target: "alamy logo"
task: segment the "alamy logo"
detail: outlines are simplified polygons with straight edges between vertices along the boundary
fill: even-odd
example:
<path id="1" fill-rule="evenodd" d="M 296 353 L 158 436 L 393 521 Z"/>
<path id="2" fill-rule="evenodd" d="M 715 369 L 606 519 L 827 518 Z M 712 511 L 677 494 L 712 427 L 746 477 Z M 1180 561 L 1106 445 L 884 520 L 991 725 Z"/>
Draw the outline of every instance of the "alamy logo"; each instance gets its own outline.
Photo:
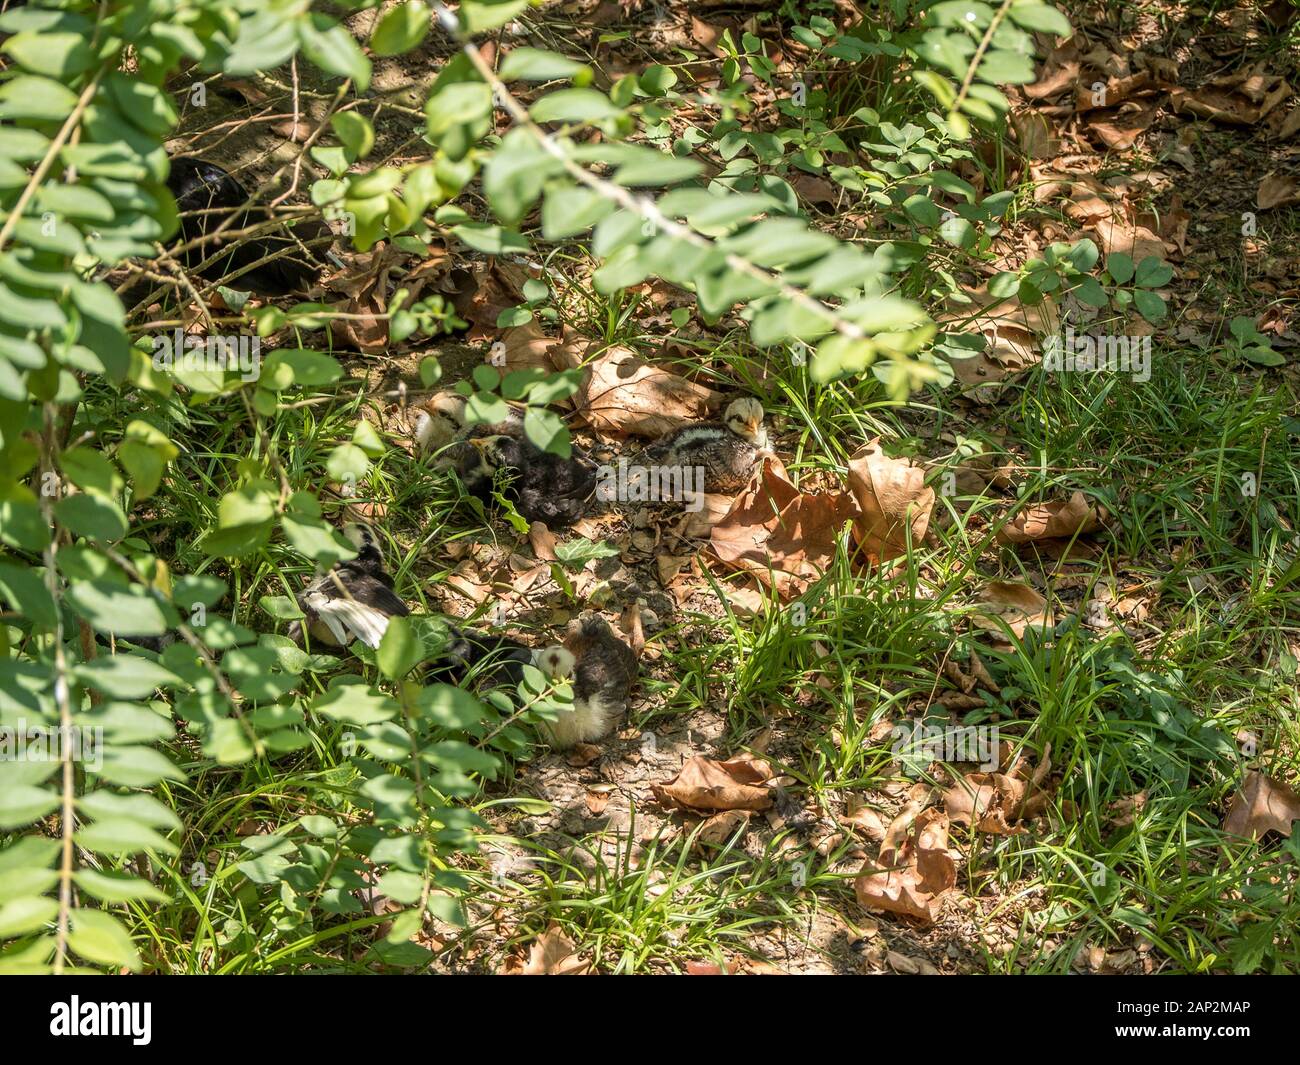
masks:
<path id="1" fill-rule="evenodd" d="M 703 509 L 705 469 L 699 466 L 635 465 L 621 458 L 616 466 L 604 465 L 597 468 L 596 499 L 605 502 L 684 502 L 686 511 L 697 512 Z"/>
<path id="2" fill-rule="evenodd" d="M 1130 373 L 1134 381 L 1145 382 L 1151 379 L 1151 337 L 1108 336 L 1083 334 L 1077 336 L 1072 326 L 1067 326 L 1062 334 L 1049 336 L 1044 343 L 1043 369 L 1055 372 L 1085 372 L 1106 371 Z"/>
<path id="3" fill-rule="evenodd" d="M 72 995 L 69 1002 L 56 1002 L 51 1005 L 50 1033 L 54 1036 L 130 1036 L 133 1044 L 139 1046 L 148 1045 L 151 1040 L 151 1003 L 103 1002 L 82 1002 L 78 995 Z"/>
<path id="4" fill-rule="evenodd" d="M 153 367 L 159 370 L 237 371 L 245 382 L 255 381 L 260 373 L 260 337 L 247 335 L 219 336 L 187 334 L 177 327 L 171 334 L 156 335 L 153 339 Z"/>
<path id="5" fill-rule="evenodd" d="M 93 772 L 102 768 L 103 727 L 55 726 L 40 724 L 28 725 L 25 719 L 19 718 L 14 726 L 0 726 L 0 762 L 60 762 L 66 760 L 85 763 Z"/>

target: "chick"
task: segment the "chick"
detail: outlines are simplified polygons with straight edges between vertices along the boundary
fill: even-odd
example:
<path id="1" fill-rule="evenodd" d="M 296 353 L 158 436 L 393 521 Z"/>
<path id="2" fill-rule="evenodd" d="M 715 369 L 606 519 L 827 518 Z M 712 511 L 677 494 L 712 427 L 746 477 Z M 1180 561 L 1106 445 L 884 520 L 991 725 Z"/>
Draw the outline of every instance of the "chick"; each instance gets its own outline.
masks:
<path id="1" fill-rule="evenodd" d="M 699 467 L 704 469 L 703 490 L 707 492 L 737 491 L 747 483 L 762 455 L 768 453 L 768 437 L 764 424 L 764 409 L 757 399 L 744 397 L 730 402 L 721 422 L 707 422 L 682 427 L 667 434 L 647 447 L 643 454 L 648 461 L 658 466 Z"/>
<path id="2" fill-rule="evenodd" d="M 329 646 L 345 647 L 356 638 L 372 648 L 378 648 L 391 617 L 410 615 L 410 610 L 394 591 L 392 577 L 386 572 L 374 533 L 368 526 L 353 523 L 344 527 L 343 533 L 359 552 L 355 559 L 340 563 L 314 581 L 297 596 L 298 603 L 305 615 L 304 621 L 294 623 L 289 632 L 290 637 L 301 642 L 304 623 L 313 640 Z"/>
<path id="3" fill-rule="evenodd" d="M 458 466 L 460 462 L 470 460 L 468 438 L 498 435 L 523 436 L 523 414 L 511 406 L 506 419 L 494 424 L 468 423 L 468 398 L 454 392 L 444 391 L 436 394 L 426 401 L 418 414 L 414 429 L 414 438 L 417 454 L 440 452 L 437 466 Z"/>
<path id="4" fill-rule="evenodd" d="M 486 502 L 491 500 L 498 474 L 503 475 L 502 491 L 526 520 L 543 522 L 552 530 L 568 527 L 582 515 L 585 503 L 595 491 L 596 469 L 579 456 L 568 459 L 542 450 L 525 438 L 499 434 L 468 440 L 470 451 L 461 456 L 457 468 L 466 489 Z"/>
<path id="5" fill-rule="evenodd" d="M 574 709 L 563 712 L 555 722 L 548 723 L 543 727 L 553 746 L 561 749 L 600 738 L 609 732 L 626 711 L 631 689 L 637 676 L 637 657 L 632 648 L 616 636 L 606 621 L 598 615 L 588 612 L 569 623 L 564 643 L 544 649 L 537 654 L 536 664 L 543 672 L 556 679 L 573 678 Z"/>
<path id="6" fill-rule="evenodd" d="M 199 275 L 214 281 L 272 255 L 282 253 L 230 281 L 232 286 L 275 296 L 303 290 L 315 282 L 320 268 L 304 255 L 298 240 L 281 233 L 269 232 L 235 245 L 228 253 L 219 254 L 223 239 L 208 241 L 180 255 L 185 266 L 196 266 L 214 254 L 220 257 L 198 270 Z M 193 157 L 172 158 L 167 184 L 181 214 L 179 239 L 183 244 L 213 232 L 238 212 L 223 232 L 234 232 L 251 227 L 267 219 L 267 209 L 241 209 L 250 196 L 240 182 L 219 166 Z M 300 240 L 314 240 L 329 233 L 327 227 L 313 219 L 295 227 Z"/>

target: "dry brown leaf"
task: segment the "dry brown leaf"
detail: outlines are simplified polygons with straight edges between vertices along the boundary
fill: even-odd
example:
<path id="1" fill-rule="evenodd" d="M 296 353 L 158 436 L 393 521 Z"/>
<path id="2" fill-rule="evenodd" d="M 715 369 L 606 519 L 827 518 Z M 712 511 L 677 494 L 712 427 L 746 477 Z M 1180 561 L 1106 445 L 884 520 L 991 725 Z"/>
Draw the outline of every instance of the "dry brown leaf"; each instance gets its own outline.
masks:
<path id="1" fill-rule="evenodd" d="M 656 799 L 665 807 L 709 811 L 761 811 L 769 808 L 774 800 L 770 788 L 759 786 L 774 776 L 769 764 L 746 755 L 726 761 L 719 761 L 696 755 L 689 759 L 676 776 L 668 782 L 652 784 L 651 789 Z"/>
<path id="2" fill-rule="evenodd" d="M 1068 539 L 1093 532 L 1101 527 L 1104 512 L 1092 507 L 1082 492 L 1076 491 L 1067 502 L 1054 502 L 1033 506 L 1019 513 L 998 532 L 997 539 L 1002 544 L 1021 544 L 1053 539 Z"/>
<path id="3" fill-rule="evenodd" d="M 1073 86 L 1079 77 L 1080 65 L 1077 47 L 1072 40 L 1063 45 L 1049 52 L 1044 62 L 1038 81 L 1022 87 L 1022 91 L 1028 98 L 1038 100 L 1054 97 Z"/>
<path id="4" fill-rule="evenodd" d="M 1031 110 L 1016 112 L 1010 119 L 1022 152 L 1030 159 L 1040 160 L 1053 158 L 1059 153 L 1061 146 L 1059 138 L 1054 134 L 1052 126 L 1047 117 L 1039 112 Z"/>
<path id="5" fill-rule="evenodd" d="M 451 273 L 446 291 L 451 292 L 457 316 L 472 324 L 466 339 L 476 342 L 496 338 L 500 331 L 496 323 L 501 312 L 524 303 L 522 288 L 531 277 L 525 266 L 508 260 L 494 257 L 475 262 L 469 270 L 458 269 Z"/>
<path id="6" fill-rule="evenodd" d="M 557 537 L 544 522 L 533 522 L 530 526 L 528 536 L 536 558 L 543 561 L 557 561 L 558 557 L 555 550 L 557 542 Z"/>
<path id="7" fill-rule="evenodd" d="M 1016 637 L 1022 637 L 1028 628 L 1045 628 L 1054 624 L 1053 616 L 1045 598 L 1029 585 L 1019 582 L 998 582 L 991 582 L 980 591 L 978 598 L 978 609 L 970 615 L 973 623 L 1000 638 L 1005 636 L 998 619 L 1006 623 Z"/>
<path id="8" fill-rule="evenodd" d="M 791 598 L 802 594 L 809 584 L 823 575 L 832 563 L 841 527 L 858 514 L 852 498 L 841 492 L 801 492 L 787 478 L 783 467 L 775 457 L 766 457 L 744 491 L 737 495 L 728 513 L 711 530 L 710 547 L 714 556 L 727 567 L 747 572 L 766 585 L 773 586 L 782 597 Z"/>
<path id="9" fill-rule="evenodd" d="M 1118 150 L 1125 150 L 1132 147 L 1143 132 L 1150 127 L 1157 115 L 1158 109 L 1154 107 L 1131 110 L 1121 110 L 1112 114 L 1108 113 L 1098 118 L 1088 120 L 1086 124 L 1088 129 L 1098 137 L 1106 147 Z"/>
<path id="10" fill-rule="evenodd" d="M 399 287 L 409 289 L 408 305 L 419 298 L 426 289 L 438 289 L 448 276 L 449 262 L 446 248 L 434 245 L 425 259 L 409 265 L 409 256 L 391 244 L 383 244 L 371 252 L 354 255 L 349 266 L 325 279 L 324 286 L 327 291 L 346 295 L 348 299 L 342 309 L 348 314 L 360 317 L 330 319 L 328 327 L 337 345 L 370 353 L 386 350 L 389 346 L 389 328 L 387 309 L 394 291 Z"/>
<path id="11" fill-rule="evenodd" d="M 540 369 L 550 372 L 556 369 L 550 355 L 551 350 L 557 343 L 557 339 L 545 335 L 536 321 L 530 321 L 522 325 L 508 328 L 502 331 L 497 339 L 502 347 L 490 349 L 489 358 L 493 364 L 505 371 Z"/>
<path id="12" fill-rule="evenodd" d="M 589 973 L 591 962 L 577 957 L 575 944 L 564 934 L 559 925 L 551 925 L 532 945 L 526 962 L 518 956 L 507 958 L 501 975 L 585 975 Z"/>
<path id="13" fill-rule="evenodd" d="M 585 743 L 577 743 L 567 752 L 565 762 L 570 766 L 576 768 L 585 768 L 599 759 L 602 753 L 602 749 L 600 745 Z"/>
<path id="14" fill-rule="evenodd" d="M 887 828 L 877 811 L 858 796 L 849 796 L 845 814 L 839 819 L 840 823 L 859 831 L 870 840 L 879 843 L 885 839 Z"/>
<path id="15" fill-rule="evenodd" d="M 1025 760 L 1019 757 L 1006 772 L 978 772 L 965 774 L 944 794 L 945 808 L 950 821 L 974 826 L 977 831 L 989 834 L 1010 835 L 1025 833 L 1027 829 L 1021 822 L 1042 815 L 1050 798 L 1050 791 L 1041 785 L 1050 770 L 1050 745 L 1032 775 L 1027 774 Z"/>
<path id="16" fill-rule="evenodd" d="M 1300 182 L 1293 177 L 1286 175 L 1273 174 L 1265 177 L 1259 185 L 1256 200 L 1257 207 L 1263 210 L 1300 203 Z"/>
<path id="17" fill-rule="evenodd" d="M 551 350 L 551 357 L 558 367 L 585 368 L 583 381 L 574 399 L 575 410 L 600 435 L 633 435 L 655 438 L 682 426 L 707 418 L 721 404 L 722 396 L 708 387 L 686 379 L 647 362 L 626 346 L 603 347 L 600 343 L 569 335 Z"/>
<path id="18" fill-rule="evenodd" d="M 1099 244 L 1107 256 L 1117 252 L 1128 254 L 1136 264 L 1149 257 L 1163 258 L 1169 249 L 1161 238 L 1148 228 L 1124 220 L 1104 219 L 1097 222 L 1093 228 L 1097 236 Z"/>
<path id="19" fill-rule="evenodd" d="M 927 531 L 936 496 L 933 489 L 924 484 L 925 470 L 906 459 L 895 459 L 884 455 L 877 437 L 850 459 L 847 483 L 861 513 L 855 524 L 855 539 L 873 565 L 904 555 L 909 545 L 919 545 Z"/>
<path id="20" fill-rule="evenodd" d="M 1286 838 L 1292 836 L 1292 822 L 1300 818 L 1300 794 L 1279 781 L 1255 771 L 1249 771 L 1246 775 L 1241 790 L 1235 795 L 1223 824 L 1223 830 L 1234 835 L 1257 839 L 1274 830 Z"/>
<path id="21" fill-rule="evenodd" d="M 1300 131 L 1300 106 L 1296 106 L 1286 115 L 1278 129 L 1277 134 L 1278 139 L 1288 139 Z"/>
<path id="22" fill-rule="evenodd" d="M 750 810 L 731 809 L 723 811 L 708 818 L 699 829 L 698 840 L 715 846 L 723 846 L 733 837 L 738 829 L 747 824 L 750 818 Z"/>
<path id="23" fill-rule="evenodd" d="M 703 539 L 709 537 L 715 525 L 730 512 L 735 496 L 719 493 L 704 493 L 702 497 L 702 507 L 696 511 L 687 511 L 677 519 L 673 529 L 674 534 L 685 539 Z"/>
<path id="24" fill-rule="evenodd" d="M 917 815 L 915 805 L 909 803 L 892 824 L 882 845 L 878 862 L 865 864 L 854 884 L 857 899 L 863 908 L 902 914 L 930 924 L 936 920 L 946 895 L 956 885 L 956 866 L 947 849 L 949 817 L 937 809 L 926 810 Z"/>

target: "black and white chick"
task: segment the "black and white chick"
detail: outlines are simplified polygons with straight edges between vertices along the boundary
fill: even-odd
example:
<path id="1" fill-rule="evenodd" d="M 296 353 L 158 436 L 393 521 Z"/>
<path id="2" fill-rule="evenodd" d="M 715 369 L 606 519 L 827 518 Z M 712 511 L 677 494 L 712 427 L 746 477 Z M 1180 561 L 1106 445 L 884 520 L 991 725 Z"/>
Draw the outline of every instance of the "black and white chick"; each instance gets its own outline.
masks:
<path id="1" fill-rule="evenodd" d="M 304 254 L 298 241 L 282 233 L 268 232 L 233 246 L 227 254 L 220 254 L 222 237 L 204 243 L 181 254 L 181 262 L 192 268 L 215 254 L 215 260 L 197 271 L 204 278 L 217 281 L 272 254 L 282 253 L 230 281 L 235 289 L 249 289 L 264 295 L 275 296 L 301 291 L 311 286 L 318 277 L 320 266 Z M 173 157 L 167 183 L 181 213 L 179 239 L 184 244 L 217 230 L 235 211 L 239 212 L 223 232 L 241 231 L 268 219 L 266 208 L 243 208 L 250 195 L 240 182 L 221 167 L 195 157 Z M 306 220 L 294 227 L 300 241 L 314 240 L 327 234 L 329 229 L 317 220 Z"/>
<path id="2" fill-rule="evenodd" d="M 598 614 L 587 612 L 569 623 L 563 645 L 549 647 L 537 652 L 536 665 L 546 674 L 555 679 L 572 678 L 574 700 L 573 709 L 564 711 L 557 720 L 544 725 L 548 740 L 559 750 L 581 742 L 590 742 L 606 735 L 627 711 L 630 693 L 637 677 L 637 656 L 632 647 L 616 636 L 607 622 Z"/>
<path id="3" fill-rule="evenodd" d="M 764 409 L 759 401 L 751 397 L 742 397 L 731 402 L 725 410 L 722 421 L 713 421 L 684 426 L 665 435 L 648 446 L 642 454 L 653 465 L 677 467 L 699 467 L 704 469 L 703 490 L 707 492 L 736 492 L 747 483 L 761 457 L 769 453 L 767 432 L 764 426 Z"/>
<path id="4" fill-rule="evenodd" d="M 543 522 L 552 530 L 567 528 L 582 516 L 587 502 L 595 492 L 597 469 L 583 458 L 576 456 L 567 459 L 539 448 L 524 436 L 498 435 L 470 438 L 468 452 L 458 455 L 457 470 L 468 492 L 489 503 L 495 486 L 529 522 Z"/>
<path id="5" fill-rule="evenodd" d="M 331 570 L 315 580 L 297 596 L 297 601 L 306 618 L 291 625 L 289 636 L 301 643 L 304 626 L 313 641 L 329 646 L 346 647 L 356 638 L 372 648 L 378 648 L 391 617 L 410 615 L 410 610 L 394 590 L 393 579 L 386 570 L 373 529 L 358 523 L 349 523 L 342 532 L 359 552 L 354 559 L 336 564 Z"/>

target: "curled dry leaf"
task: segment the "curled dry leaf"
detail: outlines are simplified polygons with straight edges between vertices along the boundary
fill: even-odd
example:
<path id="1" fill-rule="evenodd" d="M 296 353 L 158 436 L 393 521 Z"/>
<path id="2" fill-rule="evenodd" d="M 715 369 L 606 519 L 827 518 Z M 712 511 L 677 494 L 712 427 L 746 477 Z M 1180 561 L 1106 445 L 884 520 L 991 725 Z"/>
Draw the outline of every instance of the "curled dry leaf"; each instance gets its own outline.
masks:
<path id="1" fill-rule="evenodd" d="M 328 328 L 336 344 L 369 353 L 386 350 L 389 345 L 389 321 L 386 316 L 393 293 L 399 288 L 407 289 L 406 307 L 420 299 L 430 290 L 441 290 L 450 270 L 446 247 L 432 245 L 426 257 L 408 268 L 409 255 L 389 243 L 384 243 L 371 252 L 354 255 L 349 266 L 325 280 L 325 291 L 348 296 L 342 311 L 355 317 L 330 319 Z"/>
<path id="2" fill-rule="evenodd" d="M 1068 539 L 1093 532 L 1101 527 L 1105 512 L 1091 506 L 1082 492 L 1076 491 L 1068 501 L 1037 505 L 1020 512 L 997 533 L 998 542 L 1006 544 L 1021 544 L 1056 539 Z"/>
<path id="3" fill-rule="evenodd" d="M 734 836 L 737 830 L 747 825 L 750 818 L 750 811 L 746 810 L 733 809 L 723 811 L 708 818 L 699 829 L 698 841 L 717 846 L 723 846 Z"/>
<path id="4" fill-rule="evenodd" d="M 773 802 L 773 792 L 763 784 L 775 775 L 767 762 L 746 755 L 726 761 L 719 761 L 697 755 L 692 757 L 671 781 L 650 785 L 655 798 L 665 807 L 705 811 L 761 811 L 769 808 Z"/>
<path id="5" fill-rule="evenodd" d="M 924 484 L 925 470 L 907 460 L 890 458 L 884 454 L 878 438 L 868 443 L 849 463 L 848 485 L 861 514 L 855 522 L 855 540 L 873 564 L 905 555 L 909 544 L 918 545 L 926 534 L 936 497 L 933 489 Z"/>
<path id="6" fill-rule="evenodd" d="M 989 834 L 1006 835 L 1020 834 L 1028 830 L 1021 822 L 1042 816 L 1052 793 L 1043 784 L 1050 770 L 1050 744 L 1037 767 L 1029 775 L 1024 758 L 1018 757 L 1006 772 L 979 772 L 966 774 L 946 792 L 944 798 L 947 815 L 952 822 L 971 825 L 978 831 Z"/>
<path id="7" fill-rule="evenodd" d="M 526 962 L 516 955 L 507 959 L 501 971 L 502 975 L 588 975 L 591 962 L 578 958 L 576 945 L 566 936 L 558 925 L 551 925 L 532 945 Z"/>
<path id="8" fill-rule="evenodd" d="M 1291 837 L 1293 822 L 1300 818 L 1300 794 L 1279 781 L 1255 771 L 1248 771 L 1239 792 L 1235 795 L 1223 824 L 1224 832 L 1257 840 L 1270 831 L 1275 831 L 1285 837 Z"/>
<path id="9" fill-rule="evenodd" d="M 544 522 L 539 521 L 531 523 L 528 534 L 531 546 L 537 559 L 544 561 L 557 561 L 558 557 L 556 553 L 557 538 Z"/>
<path id="10" fill-rule="evenodd" d="M 830 568 L 841 528 L 858 515 L 853 500 L 842 492 L 801 492 L 788 479 L 778 459 L 767 456 L 745 490 L 738 494 L 726 516 L 712 528 L 710 544 L 712 552 L 727 567 L 748 572 L 786 598 L 796 597 Z"/>
<path id="11" fill-rule="evenodd" d="M 1046 628 L 1054 624 L 1054 618 L 1045 598 L 1030 586 L 1021 582 L 997 582 L 989 582 L 980 592 L 977 610 L 970 616 L 973 623 L 1000 638 L 1004 638 L 1004 631 L 1000 622 L 1004 622 L 1017 638 L 1022 637 L 1028 628 Z"/>
<path id="12" fill-rule="evenodd" d="M 867 909 L 902 914 L 930 924 L 936 920 L 945 896 L 956 885 L 956 866 L 947 849 L 949 820 L 946 814 L 936 809 L 926 810 L 917 815 L 917 804 L 909 802 L 890 825 L 877 862 L 867 862 L 853 884 L 860 905 Z"/>
<path id="13" fill-rule="evenodd" d="M 555 338 L 546 336 L 536 321 L 530 321 L 522 325 L 508 328 L 502 331 L 498 338 L 502 348 L 489 350 L 489 357 L 497 366 L 505 371 L 540 369 L 551 372 L 556 369 L 550 354 L 557 342 Z"/>
<path id="14" fill-rule="evenodd" d="M 1300 182 L 1293 177 L 1286 175 L 1273 174 L 1265 177 L 1259 185 L 1256 200 L 1257 207 L 1263 210 L 1300 203 Z"/>
<path id="15" fill-rule="evenodd" d="M 472 325 L 466 339 L 473 341 L 495 339 L 500 331 L 496 323 L 501 312 L 524 303 L 522 289 L 531 276 L 525 266 L 504 259 L 490 258 L 475 262 L 469 270 L 457 269 L 450 274 L 449 287 L 455 290 L 454 304 L 457 315 Z"/>
<path id="16" fill-rule="evenodd" d="M 600 343 L 574 336 L 567 336 L 551 350 L 551 359 L 561 368 L 585 368 L 583 380 L 574 399 L 575 408 L 590 427 L 603 436 L 628 434 L 654 438 L 680 427 L 706 418 L 721 405 L 722 396 L 708 387 L 686 379 L 647 362 L 629 348 L 620 346 L 604 348 Z"/>

